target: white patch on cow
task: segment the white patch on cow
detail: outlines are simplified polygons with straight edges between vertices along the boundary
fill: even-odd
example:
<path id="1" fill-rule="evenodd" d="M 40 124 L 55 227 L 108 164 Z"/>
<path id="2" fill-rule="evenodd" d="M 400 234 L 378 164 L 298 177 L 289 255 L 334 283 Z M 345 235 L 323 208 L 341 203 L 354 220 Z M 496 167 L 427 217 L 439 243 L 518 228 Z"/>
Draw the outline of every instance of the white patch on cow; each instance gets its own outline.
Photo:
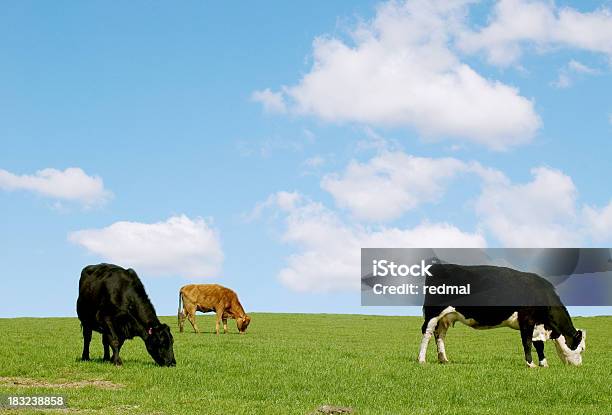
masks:
<path id="1" fill-rule="evenodd" d="M 437 333 L 438 362 L 443 363 L 449 362 L 446 354 L 444 341 L 448 327 L 444 324 L 438 324 Z"/>
<path id="2" fill-rule="evenodd" d="M 502 322 L 501 326 L 505 326 L 517 330 L 519 329 L 518 316 L 518 312 L 514 312 L 510 317 Z"/>
<path id="3" fill-rule="evenodd" d="M 432 318 L 428 323 L 425 333 L 423 335 L 422 341 L 420 347 L 419 355 L 418 359 L 419 363 L 425 363 L 426 359 L 427 346 L 435 328 L 438 322 L 438 318 Z"/>
<path id="4" fill-rule="evenodd" d="M 453 307 L 448 305 L 438 316 L 431 319 L 429 321 L 420 346 L 419 357 L 419 363 L 425 363 L 428 344 L 437 327 L 438 331 L 437 347 L 438 349 L 438 361 L 443 362 L 449 361 L 447 360 L 444 341 L 447 329 L 458 321 L 466 325 L 476 329 L 489 329 L 501 327 L 508 327 L 516 330 L 520 330 L 517 312 L 512 313 L 508 318 L 497 325 L 493 326 L 481 326 L 474 318 L 467 318 Z M 557 353 L 562 361 L 566 364 L 577 366 L 581 365 L 582 361 L 581 353 L 586 349 L 586 332 L 582 330 L 583 336 L 580 344 L 575 350 L 571 350 L 567 345 L 563 336 L 559 336 L 554 342 Z M 552 331 L 545 328 L 543 324 L 539 324 L 534 327 L 532 341 L 540 341 L 545 342 L 550 339 Z M 538 365 L 542 367 L 549 367 L 545 357 Z M 528 367 L 537 367 L 533 362 L 531 363 L 526 362 Z"/>
<path id="5" fill-rule="evenodd" d="M 467 318 L 459 312 L 454 309 L 454 308 L 449 306 L 440 314 L 439 318 L 441 323 L 446 327 L 454 326 L 455 322 L 459 321 L 460 322 L 468 326 L 473 327 L 477 326 L 478 322 L 471 318 Z"/>
<path id="6" fill-rule="evenodd" d="M 532 341 L 540 341 L 544 342 L 550 339 L 550 336 L 552 332 L 551 330 L 547 330 L 545 329 L 543 324 L 540 324 L 535 326 L 532 338 Z"/>
<path id="7" fill-rule="evenodd" d="M 537 366 L 532 362 L 528 362 L 526 361 L 527 366 L 530 368 L 536 368 Z"/>
<path id="8" fill-rule="evenodd" d="M 447 315 L 447 314 L 455 312 L 455 309 L 453 307 L 449 306 L 442 311 L 437 317 L 430 319 L 428 323 L 424 334 L 422 340 L 420 347 L 418 359 L 419 363 L 425 363 L 426 359 L 426 354 L 429 341 L 434 332 L 439 321 Z"/>
<path id="9" fill-rule="evenodd" d="M 560 359 L 566 364 L 576 366 L 580 366 L 582 363 L 582 353 L 586 347 L 586 331 L 582 330 L 582 339 L 579 345 L 575 350 L 571 350 L 567 344 L 564 336 L 560 335 L 554 342 L 557 353 Z"/>

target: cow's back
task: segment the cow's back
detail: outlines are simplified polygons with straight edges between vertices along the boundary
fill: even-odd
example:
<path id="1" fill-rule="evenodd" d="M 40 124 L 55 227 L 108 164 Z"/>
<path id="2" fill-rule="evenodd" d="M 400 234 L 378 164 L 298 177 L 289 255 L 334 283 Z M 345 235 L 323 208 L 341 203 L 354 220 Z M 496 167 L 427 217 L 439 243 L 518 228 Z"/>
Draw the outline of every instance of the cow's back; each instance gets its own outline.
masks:
<path id="1" fill-rule="evenodd" d="M 426 286 L 439 286 L 443 284 L 453 286 L 465 286 L 470 285 L 470 294 L 442 295 L 426 294 L 424 304 L 426 306 L 519 306 L 558 306 L 562 305 L 553 285 L 545 279 L 533 273 L 523 272 L 505 267 L 485 265 L 469 266 L 450 264 L 436 264 L 431 267 L 431 276 L 426 277 Z"/>
<path id="2" fill-rule="evenodd" d="M 217 284 L 190 284 L 182 287 L 180 291 L 183 296 L 183 301 L 187 301 L 194 304 L 203 311 L 213 310 L 219 307 L 228 308 L 237 297 L 236 293 L 230 289 Z"/>
<path id="3" fill-rule="evenodd" d="M 77 314 L 82 323 L 93 327 L 97 327 L 97 317 L 100 313 L 105 314 L 115 314 L 128 309 L 131 296 L 148 300 L 145 290 L 136 273 L 131 269 L 124 269 L 118 266 L 110 264 L 99 264 L 97 265 L 89 265 L 82 270 L 79 282 L 79 296 L 77 300 Z"/>

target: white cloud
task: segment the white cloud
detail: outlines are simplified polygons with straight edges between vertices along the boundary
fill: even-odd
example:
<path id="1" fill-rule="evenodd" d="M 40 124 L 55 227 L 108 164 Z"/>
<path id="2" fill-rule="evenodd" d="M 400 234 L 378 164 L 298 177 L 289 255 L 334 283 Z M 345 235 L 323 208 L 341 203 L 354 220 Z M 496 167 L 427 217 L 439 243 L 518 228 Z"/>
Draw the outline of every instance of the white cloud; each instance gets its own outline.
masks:
<path id="1" fill-rule="evenodd" d="M 460 60 L 448 47 L 454 32 L 461 30 L 466 10 L 464 1 L 435 1 L 416 0 L 403 3 L 389 2 L 380 6 L 374 19 L 355 28 L 351 34 L 351 43 L 332 37 L 318 37 L 313 44 L 313 66 L 297 85 L 282 88 L 282 92 L 267 91 L 266 97 L 274 96 L 274 102 L 288 103 L 290 112 L 313 115 L 325 120 L 336 122 L 348 121 L 376 125 L 413 127 L 426 137 L 457 137 L 499 150 L 527 142 L 533 137 L 541 123 L 531 100 L 520 95 L 517 89 L 499 82 L 486 79 Z"/>
<path id="2" fill-rule="evenodd" d="M 572 80 L 568 73 L 563 69 L 558 72 L 560 73 L 559 74 L 557 80 L 554 81 L 550 84 L 553 86 L 560 89 L 564 89 L 570 87 L 572 84 Z"/>
<path id="3" fill-rule="evenodd" d="M 394 219 L 424 203 L 437 201 L 442 195 L 449 180 L 468 169 L 468 165 L 454 158 L 429 158 L 415 157 L 398 151 L 396 152 L 384 152 L 364 163 L 352 161 L 342 175 L 332 174 L 325 176 L 321 183 L 322 188 L 330 193 L 340 207 L 348 208 L 356 218 L 374 221 L 385 221 Z"/>
<path id="4" fill-rule="evenodd" d="M 320 155 L 315 155 L 315 156 L 308 158 L 302 162 L 302 170 L 301 175 L 319 175 L 321 170 L 324 165 L 328 163 L 327 157 Z"/>
<path id="5" fill-rule="evenodd" d="M 506 247 L 565 247 L 578 246 L 582 238 L 578 231 L 576 207 L 577 190 L 571 178 L 560 171 L 545 167 L 532 169 L 533 180 L 525 184 L 514 184 L 506 179 L 485 185 L 481 194 L 476 203 L 476 210 L 484 226 Z"/>
<path id="6" fill-rule="evenodd" d="M 215 276 L 220 270 L 223 260 L 223 255 L 218 235 L 208 222 L 200 218 L 193 220 L 184 215 L 171 217 L 164 222 L 150 223 L 129 222 L 125 221 L 116 222 L 105 228 L 75 231 L 69 234 L 69 240 L 84 247 L 90 252 L 107 261 L 135 269 L 140 273 L 149 276 L 178 276 L 190 278 L 199 278 Z"/>
<path id="7" fill-rule="evenodd" d="M 251 96 L 251 99 L 262 104 L 266 112 L 275 113 L 282 113 L 286 112 L 286 107 L 282 93 L 273 92 L 268 88 L 265 89 L 260 91 L 254 91 Z"/>
<path id="8" fill-rule="evenodd" d="M 599 70 L 596 69 L 575 60 L 570 60 L 568 63 L 568 69 L 572 70 L 573 72 L 591 75 L 595 75 L 599 73 Z"/>
<path id="9" fill-rule="evenodd" d="M 464 30 L 459 37 L 458 46 L 467 52 L 484 52 L 489 62 L 496 65 L 506 66 L 518 62 L 526 45 L 534 45 L 540 50 L 562 47 L 580 49 L 612 56 L 612 14 L 609 9 L 603 8 L 590 12 L 583 13 L 569 7 L 557 7 L 553 1 L 501 0 L 496 5 L 488 25 L 477 31 Z"/>
<path id="10" fill-rule="evenodd" d="M 588 231 L 589 234 L 597 241 L 612 241 L 612 199 L 608 204 L 608 205 L 602 208 L 587 206 L 583 207 L 583 212 Z"/>
<path id="11" fill-rule="evenodd" d="M 80 203 L 87 207 L 102 204 L 112 197 L 112 193 L 104 188 L 103 180 L 98 176 L 89 176 L 82 169 L 72 167 L 62 171 L 52 168 L 48 168 L 38 171 L 32 175 L 17 175 L 6 170 L 0 169 L 0 188 L 8 191 L 19 190 L 23 190 L 30 191 L 45 196 L 61 200 L 72 201 Z"/>
<path id="12" fill-rule="evenodd" d="M 285 217 L 285 229 L 283 233 L 283 240 L 298 247 L 298 252 L 288 258 L 286 267 L 280 271 L 279 276 L 281 282 L 290 289 L 301 292 L 322 292 L 358 290 L 360 286 L 360 249 L 367 247 L 480 247 L 487 245 L 484 239 L 479 233 L 466 233 L 451 225 L 443 223 L 423 223 L 411 229 L 383 228 L 372 229 L 358 225 L 344 223 L 336 214 L 319 203 L 311 201 L 296 193 L 279 192 L 269 197 L 266 204 L 279 210 Z"/>
<path id="13" fill-rule="evenodd" d="M 559 75 L 557 80 L 551 83 L 553 86 L 559 88 L 567 88 L 573 84 L 572 74 L 593 75 L 599 74 L 598 70 L 590 67 L 575 60 L 570 60 L 567 64 L 559 70 Z"/>
<path id="14" fill-rule="evenodd" d="M 319 155 L 317 155 L 307 159 L 303 162 L 304 166 L 315 169 L 321 167 L 325 162 L 326 161 L 324 157 Z"/>
<path id="15" fill-rule="evenodd" d="M 360 248 L 371 247 L 483 247 L 487 245 L 485 233 L 505 247 L 564 247 L 589 246 L 591 241 L 604 242 L 612 241 L 612 201 L 603 208 L 578 205 L 578 190 L 570 176 L 548 166 L 531 169 L 532 179 L 525 183 L 514 183 L 500 171 L 476 163 L 442 158 L 438 159 L 418 158 L 399 152 L 384 152 L 364 163 L 351 162 L 342 176 L 328 176 L 323 187 L 348 207 L 354 214 L 380 220 L 403 215 L 415 198 L 435 199 L 439 197 L 445 182 L 458 173 L 470 173 L 480 180 L 482 188 L 473 203 L 478 229 L 473 232 L 466 232 L 449 223 L 431 223 L 426 221 L 412 228 L 381 226 L 365 226 L 295 192 L 280 192 L 273 194 L 255 207 L 253 216 L 260 216 L 263 211 L 274 211 L 274 217 L 283 219 L 282 241 L 296 247 L 278 276 L 283 285 L 300 292 L 327 292 L 359 289 Z M 367 198 L 380 199 L 388 206 L 381 208 Z M 472 198 L 466 194 L 465 199 L 453 202 L 462 205 Z M 361 195 L 363 188 L 372 190 Z M 417 168 L 422 163 L 424 171 Z"/>

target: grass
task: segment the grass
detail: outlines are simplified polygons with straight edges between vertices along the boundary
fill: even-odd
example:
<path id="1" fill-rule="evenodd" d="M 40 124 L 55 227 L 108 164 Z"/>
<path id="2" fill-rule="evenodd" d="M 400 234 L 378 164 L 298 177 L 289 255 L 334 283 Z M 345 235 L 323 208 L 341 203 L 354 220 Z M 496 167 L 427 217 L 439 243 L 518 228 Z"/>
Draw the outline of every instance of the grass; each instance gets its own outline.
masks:
<path id="1" fill-rule="evenodd" d="M 562 366 L 551 344 L 546 347 L 550 369 L 529 369 L 524 366 L 519 333 L 509 329 L 478 331 L 460 325 L 450 330 L 447 339 L 447 350 L 451 363 L 446 365 L 435 364 L 435 346 L 430 344 L 427 366 L 416 364 L 420 335 L 421 318 L 349 315 L 255 314 L 246 336 L 237 335 L 234 321 L 230 320 L 230 335 L 213 335 L 214 323 L 212 316 L 198 316 L 199 327 L 206 332 L 197 335 L 189 331 L 178 333 L 175 317 L 162 318 L 173 328 L 177 368 L 156 367 L 139 339 L 128 341 L 122 350 L 123 367 L 117 368 L 103 362 L 100 335 L 94 334 L 91 350 L 92 362 L 79 362 L 82 344 L 79 322 L 73 318 L 36 318 L 0 319 L 0 377 L 28 378 L 53 384 L 87 380 L 104 380 L 123 385 L 122 389 L 114 390 L 91 386 L 59 389 L 55 386 L 16 387 L 0 382 L 0 394 L 34 395 L 59 393 L 67 397 L 69 413 L 124 414 L 307 414 L 324 404 L 352 407 L 357 414 L 557 414 L 561 413 L 612 414 L 610 390 L 612 359 L 612 317 L 574 318 L 575 326 L 588 330 L 587 347 L 582 368 Z M 39 410 L 4 411 L 11 413 L 43 413 Z"/>

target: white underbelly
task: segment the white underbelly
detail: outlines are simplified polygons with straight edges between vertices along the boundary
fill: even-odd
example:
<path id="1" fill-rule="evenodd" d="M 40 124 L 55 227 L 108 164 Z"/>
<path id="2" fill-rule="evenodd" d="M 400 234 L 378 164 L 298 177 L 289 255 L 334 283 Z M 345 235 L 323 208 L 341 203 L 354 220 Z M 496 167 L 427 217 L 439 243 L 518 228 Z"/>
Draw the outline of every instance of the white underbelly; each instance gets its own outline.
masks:
<path id="1" fill-rule="evenodd" d="M 467 318 L 453 307 L 449 306 L 441 312 L 438 318 L 439 324 L 441 324 L 447 328 L 453 325 L 458 321 L 466 325 L 480 330 L 484 330 L 502 327 L 508 327 L 516 330 L 520 330 L 518 319 L 518 313 L 515 312 L 497 325 L 489 326 L 480 325 L 474 318 Z M 543 324 L 534 326 L 533 341 L 545 341 L 549 339 L 551 332 L 545 329 Z"/>

